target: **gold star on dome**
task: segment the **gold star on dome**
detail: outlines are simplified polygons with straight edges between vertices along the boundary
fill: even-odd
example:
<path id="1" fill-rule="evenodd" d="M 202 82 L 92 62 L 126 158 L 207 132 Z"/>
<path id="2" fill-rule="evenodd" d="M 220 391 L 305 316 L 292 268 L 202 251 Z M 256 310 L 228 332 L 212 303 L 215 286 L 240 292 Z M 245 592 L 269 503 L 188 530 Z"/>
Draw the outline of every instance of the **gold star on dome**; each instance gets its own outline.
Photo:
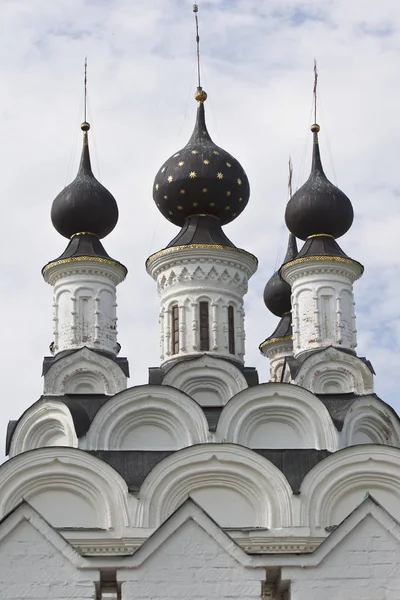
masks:
<path id="1" fill-rule="evenodd" d="M 231 163 L 227 162 L 226 161 L 226 166 L 230 168 L 232 166 Z"/>
<path id="2" fill-rule="evenodd" d="M 184 195 L 185 193 L 185 189 L 181 189 L 180 192 L 180 194 Z"/>
<path id="3" fill-rule="evenodd" d="M 198 154 L 199 153 L 198 150 L 192 150 L 192 152 L 190 153 L 194 154 Z"/>
<path id="4" fill-rule="evenodd" d="M 228 205 L 226 205 L 225 208 L 225 210 L 230 210 L 231 207 Z"/>
<path id="5" fill-rule="evenodd" d="M 167 179 L 167 180 L 170 184 L 173 180 L 173 177 L 170 175 Z"/>
<path id="6" fill-rule="evenodd" d="M 237 180 L 238 185 L 241 185 L 242 183 L 242 181 L 239 177 Z"/>
<path id="7" fill-rule="evenodd" d="M 215 207 L 215 203 L 214 202 L 210 202 L 209 205 L 211 207 Z"/>
<path id="8" fill-rule="evenodd" d="M 208 188 L 203 188 L 202 191 L 203 193 L 207 193 L 208 192 Z"/>
<path id="9" fill-rule="evenodd" d="M 209 160 L 206 159 L 202 162 L 204 162 L 204 164 L 208 165 L 209 164 Z"/>
<path id="10" fill-rule="evenodd" d="M 218 172 L 217 174 L 217 178 L 221 180 L 222 178 L 223 180 L 223 174 L 222 172 Z"/>
<path id="11" fill-rule="evenodd" d="M 213 153 L 215 155 L 219 155 L 219 152 L 214 150 Z"/>
<path id="12" fill-rule="evenodd" d="M 193 178 L 192 179 L 197 177 L 197 175 L 195 171 L 191 171 L 189 174 L 189 178 Z"/>
<path id="13" fill-rule="evenodd" d="M 173 215 L 173 213 L 170 209 L 169 211 L 169 214 L 172 215 Z"/>
<path id="14" fill-rule="evenodd" d="M 243 198 L 241 197 L 237 200 L 240 202 L 242 202 Z"/>
<path id="15" fill-rule="evenodd" d="M 193 207 L 197 207 L 198 206 L 198 202 L 193 202 Z"/>
<path id="16" fill-rule="evenodd" d="M 228 190 L 226 193 L 227 196 L 229 197 L 231 195 L 231 191 Z"/>
<path id="17" fill-rule="evenodd" d="M 207 133 L 204 129 L 202 132 L 203 134 L 207 134 Z"/>
<path id="18" fill-rule="evenodd" d="M 164 199 L 167 200 L 168 199 L 168 195 L 164 195 Z"/>
<path id="19" fill-rule="evenodd" d="M 178 166 L 183 166 L 184 165 L 184 161 L 179 161 Z"/>
<path id="20" fill-rule="evenodd" d="M 233 213 L 232 216 L 235 217 L 236 217 L 237 213 Z"/>
<path id="21" fill-rule="evenodd" d="M 177 209 L 179 210 L 183 210 L 183 206 L 179 205 L 177 205 Z"/>
<path id="22" fill-rule="evenodd" d="M 158 182 L 155 186 L 155 190 L 158 191 L 159 187 L 159 186 Z"/>

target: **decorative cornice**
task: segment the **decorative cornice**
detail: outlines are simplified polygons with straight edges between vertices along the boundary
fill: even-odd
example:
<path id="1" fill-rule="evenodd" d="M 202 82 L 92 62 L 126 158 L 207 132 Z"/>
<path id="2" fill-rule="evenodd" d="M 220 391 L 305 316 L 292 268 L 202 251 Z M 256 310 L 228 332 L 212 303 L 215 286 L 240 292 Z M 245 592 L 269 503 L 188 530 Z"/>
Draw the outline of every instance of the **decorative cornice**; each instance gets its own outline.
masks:
<path id="1" fill-rule="evenodd" d="M 333 239 L 334 239 L 334 236 L 330 234 L 322 233 L 318 233 L 320 234 L 313 234 L 307 237 L 306 239 L 310 239 L 318 237 L 327 237 Z"/>
<path id="2" fill-rule="evenodd" d="M 293 339 L 293 336 L 289 335 L 287 336 L 283 336 L 271 338 L 266 339 L 264 342 L 259 345 L 259 349 L 261 350 L 261 348 L 267 345 L 274 344 L 272 343 L 280 342 Z"/>
<path id="3" fill-rule="evenodd" d="M 53 261 L 44 266 L 42 270 L 42 275 L 47 283 L 54 285 L 61 278 L 72 274 L 81 273 L 93 273 L 107 277 L 113 281 L 113 283 L 117 285 L 125 279 L 127 272 L 127 268 L 116 260 L 94 256 L 78 256 Z"/>
<path id="4" fill-rule="evenodd" d="M 233 532 L 228 529 L 227 532 L 234 541 L 246 552 L 250 554 L 280 554 L 311 553 L 320 545 L 325 538 L 312 536 L 293 537 L 289 536 L 279 538 L 270 536 L 270 532 L 266 531 L 264 536 L 258 533 L 253 536 L 252 532 L 244 531 L 238 531 Z M 74 539 L 61 530 L 61 532 L 75 549 L 84 556 L 122 556 L 133 555 L 147 539 L 146 535 L 129 538 L 109 539 Z"/>
<path id="5" fill-rule="evenodd" d="M 146 268 L 150 261 L 152 261 L 159 257 L 176 253 L 187 250 L 199 249 L 204 250 L 217 250 L 227 251 L 244 255 L 254 260 L 257 266 L 258 264 L 258 259 L 252 254 L 242 249 L 234 247 L 217 244 L 190 244 L 186 245 L 175 246 L 163 249 L 149 256 L 146 262 Z"/>
<path id="6" fill-rule="evenodd" d="M 93 256 L 74 256 L 67 258 L 53 261 L 44 266 L 42 270 L 42 275 L 44 275 L 47 271 L 56 266 L 61 265 L 84 261 L 93 262 L 97 262 L 110 265 L 119 267 L 127 273 L 126 267 L 117 261 L 101 257 Z"/>
<path id="7" fill-rule="evenodd" d="M 359 262 L 352 259 L 343 257 L 335 256 L 306 256 L 304 257 L 297 258 L 285 264 L 281 268 L 282 272 L 286 270 L 290 267 L 299 264 L 317 261 L 324 261 L 344 263 L 354 265 L 359 267 L 363 272 L 363 266 Z"/>

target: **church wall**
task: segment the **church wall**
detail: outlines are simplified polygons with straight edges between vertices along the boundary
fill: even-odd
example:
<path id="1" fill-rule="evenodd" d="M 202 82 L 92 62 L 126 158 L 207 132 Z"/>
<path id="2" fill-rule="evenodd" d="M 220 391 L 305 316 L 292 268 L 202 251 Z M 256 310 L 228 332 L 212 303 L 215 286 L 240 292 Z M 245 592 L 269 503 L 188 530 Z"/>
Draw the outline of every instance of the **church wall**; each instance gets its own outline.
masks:
<path id="1" fill-rule="evenodd" d="M 0 598 L 6 598 L 10 600 L 53 600 L 70 599 L 79 600 L 95 598 L 95 585 L 93 581 L 93 573 L 79 571 L 59 552 L 33 527 L 26 521 L 21 521 L 0 544 Z"/>
<path id="2" fill-rule="evenodd" d="M 308 568 L 283 569 L 282 576 L 285 580 L 290 580 L 291 600 L 359 600 L 397 600 L 400 596 L 400 564 L 398 560 L 399 544 L 383 526 L 370 517 L 360 524 L 351 536 L 331 552 L 326 559 L 316 567 Z"/>
<path id="3" fill-rule="evenodd" d="M 119 578 L 130 578 L 122 584 L 122 600 L 142 600 L 151 598 L 153 600 L 175 600 L 193 598 L 200 598 L 210 600 L 222 600 L 226 598 L 245 600 L 259 600 L 261 596 L 261 582 L 265 576 L 264 569 L 246 569 L 236 561 L 204 531 L 191 521 L 188 521 L 177 531 L 149 558 L 136 569 L 131 570 L 128 574 L 121 572 Z"/>

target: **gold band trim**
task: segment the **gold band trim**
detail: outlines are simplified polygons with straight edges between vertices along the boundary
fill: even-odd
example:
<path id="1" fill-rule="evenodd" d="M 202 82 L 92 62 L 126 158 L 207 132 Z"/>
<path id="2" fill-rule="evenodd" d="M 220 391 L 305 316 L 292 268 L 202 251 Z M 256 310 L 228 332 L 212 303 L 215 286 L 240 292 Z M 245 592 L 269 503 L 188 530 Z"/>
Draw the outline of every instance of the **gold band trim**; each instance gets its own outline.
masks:
<path id="1" fill-rule="evenodd" d="M 282 272 L 290 266 L 298 264 L 316 261 L 322 261 L 339 262 L 343 263 L 356 265 L 360 267 L 362 272 L 364 271 L 364 267 L 359 262 L 349 258 L 333 256 L 308 256 L 304 257 L 301 257 L 293 260 L 281 266 L 281 270 Z"/>
<path id="2" fill-rule="evenodd" d="M 71 239 L 77 236 L 86 235 L 86 234 L 93 235 L 96 237 L 98 237 L 97 235 L 92 232 L 86 231 L 81 231 L 83 232 L 78 232 L 73 234 L 70 238 Z"/>
<path id="3" fill-rule="evenodd" d="M 206 249 L 227 250 L 243 254 L 252 257 L 258 265 L 258 259 L 252 254 L 242 249 L 234 247 L 224 245 L 216 244 L 186 244 L 188 245 L 171 246 L 173 247 L 163 249 L 149 256 L 147 260 L 146 259 L 146 264 L 151 260 L 163 255 L 172 253 L 177 252 L 184 249 Z"/>
<path id="4" fill-rule="evenodd" d="M 335 239 L 333 235 L 324 233 L 321 233 L 317 234 L 313 234 L 307 237 L 306 240 L 317 237 L 327 237 L 333 239 Z"/>
<path id="5" fill-rule="evenodd" d="M 66 264 L 84 261 L 96 262 L 109 265 L 121 267 L 124 271 L 126 276 L 127 272 L 127 268 L 123 265 L 117 261 L 110 259 L 94 256 L 75 256 L 64 259 L 57 260 L 49 263 L 43 267 L 42 272 L 42 276 L 50 269 L 56 266 Z"/>
<path id="6" fill-rule="evenodd" d="M 293 338 L 292 334 L 287 336 L 283 336 L 271 338 L 264 341 L 259 347 L 260 349 L 265 346 L 276 342 L 279 342 L 287 340 L 292 340 Z"/>

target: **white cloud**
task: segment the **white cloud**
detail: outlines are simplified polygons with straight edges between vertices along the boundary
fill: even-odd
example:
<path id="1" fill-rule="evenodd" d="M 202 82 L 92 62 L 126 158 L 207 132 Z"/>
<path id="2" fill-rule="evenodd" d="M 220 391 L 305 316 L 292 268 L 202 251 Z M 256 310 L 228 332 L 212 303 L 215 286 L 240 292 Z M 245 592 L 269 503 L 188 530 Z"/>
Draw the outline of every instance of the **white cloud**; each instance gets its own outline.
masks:
<path id="1" fill-rule="evenodd" d="M 80 143 L 78 124 L 82 117 L 82 73 L 84 56 L 88 55 L 92 156 L 96 174 L 117 198 L 120 208 L 120 223 L 104 244 L 108 252 L 128 266 L 129 276 L 118 292 L 120 342 L 131 363 L 131 385 L 147 382 L 147 367 L 158 364 L 158 300 L 154 283 L 143 267 L 148 254 L 165 246 L 178 231 L 158 214 L 151 196 L 153 178 L 162 162 L 186 143 L 194 123 L 195 55 L 191 2 L 62 0 L 3 0 L 0 45 L 1 92 L 0 97 L 0 193 L 2 201 L 1 274 L 3 398 L 0 416 L 0 431 L 4 432 L 8 420 L 16 417 L 42 394 L 41 362 L 52 339 L 51 289 L 41 280 L 40 267 L 63 252 L 66 242 L 50 226 L 51 201 L 75 173 Z M 400 224 L 398 160 L 400 85 L 397 77 L 400 45 L 400 4 L 395 0 L 382 0 L 378 3 L 334 1 L 240 0 L 201 3 L 199 10 L 203 81 L 209 95 L 206 108 L 209 129 L 214 140 L 241 161 L 249 177 L 253 194 L 243 215 L 225 230 L 236 244 L 259 256 L 260 266 L 246 298 L 247 328 L 247 365 L 258 366 L 261 380 L 268 380 L 268 362 L 258 354 L 258 344 L 273 331 L 277 320 L 263 307 L 262 289 L 284 252 L 286 237 L 283 225 L 288 157 L 291 153 L 295 168 L 294 182 L 300 184 L 307 178 L 310 162 L 310 121 L 313 57 L 319 61 L 323 160 L 328 176 L 335 181 L 331 157 L 339 186 L 352 198 L 356 216 L 353 228 L 339 243 L 348 254 L 366 265 L 365 275 L 355 286 L 358 316 L 359 353 L 370 358 L 377 371 L 376 386 L 383 399 L 398 406 L 394 374 L 400 359 L 398 298 L 399 292 L 398 232 Z M 73 147 L 75 151 L 72 172 L 70 166 Z"/>

